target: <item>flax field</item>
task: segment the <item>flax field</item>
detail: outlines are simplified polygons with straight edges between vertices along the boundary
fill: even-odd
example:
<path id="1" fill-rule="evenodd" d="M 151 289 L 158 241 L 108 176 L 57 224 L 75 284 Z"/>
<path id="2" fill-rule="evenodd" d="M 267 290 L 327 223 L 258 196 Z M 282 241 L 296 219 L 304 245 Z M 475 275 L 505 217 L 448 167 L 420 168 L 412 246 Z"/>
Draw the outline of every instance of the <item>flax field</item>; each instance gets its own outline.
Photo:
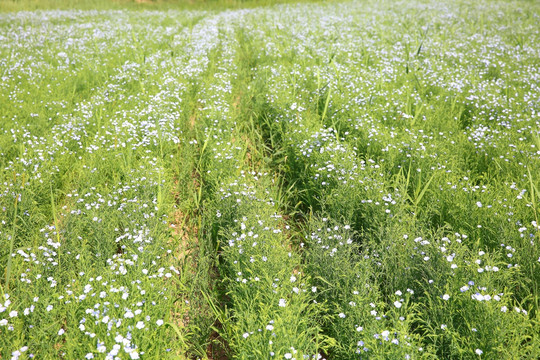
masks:
<path id="1" fill-rule="evenodd" d="M 496 359 L 540 359 L 540 3 L 533 1 L 480 0 L 344 1 L 266 4 L 210 2 L 183 7 L 170 4 L 87 4 L 84 8 L 24 7 L 24 1 L 6 0 L 0 13 L 0 359 Z"/>

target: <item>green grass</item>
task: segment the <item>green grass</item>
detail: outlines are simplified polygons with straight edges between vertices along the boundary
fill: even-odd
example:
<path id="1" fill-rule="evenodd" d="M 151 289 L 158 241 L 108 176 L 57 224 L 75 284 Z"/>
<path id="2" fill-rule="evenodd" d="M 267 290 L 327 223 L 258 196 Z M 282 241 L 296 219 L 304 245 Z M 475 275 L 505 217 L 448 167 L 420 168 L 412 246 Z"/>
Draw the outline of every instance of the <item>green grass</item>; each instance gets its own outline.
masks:
<path id="1" fill-rule="evenodd" d="M 535 359 L 540 357 L 540 222 L 539 217 L 540 115 L 538 3 L 499 1 L 337 2 L 234 2 L 26 1 L 0 3 L 0 233 L 0 358 L 297 359 Z"/>
<path id="2" fill-rule="evenodd" d="M 5 0 L 0 5 L 0 12 L 34 11 L 39 10 L 135 10 L 157 10 L 161 11 L 168 10 L 213 10 L 240 9 L 291 3 L 314 3 L 322 1 L 320 0 Z"/>

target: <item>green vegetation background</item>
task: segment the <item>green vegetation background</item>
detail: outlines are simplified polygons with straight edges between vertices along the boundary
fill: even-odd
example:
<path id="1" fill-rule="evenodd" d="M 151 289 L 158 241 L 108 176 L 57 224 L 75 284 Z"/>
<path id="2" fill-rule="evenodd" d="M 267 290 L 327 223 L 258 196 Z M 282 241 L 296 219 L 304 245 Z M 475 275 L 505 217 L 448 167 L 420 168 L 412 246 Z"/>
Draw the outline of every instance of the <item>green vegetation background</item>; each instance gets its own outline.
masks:
<path id="1" fill-rule="evenodd" d="M 230 8 L 244 8 L 260 6 L 265 6 L 283 3 L 311 3 L 322 2 L 319 0 L 2 0 L 0 3 L 0 12 L 28 11 L 57 9 L 61 10 L 70 9 L 79 9 L 83 10 L 98 9 L 102 10 L 117 9 L 144 10 L 187 9 L 220 10 Z M 326 0 L 323 2 L 336 2 L 336 0 Z"/>

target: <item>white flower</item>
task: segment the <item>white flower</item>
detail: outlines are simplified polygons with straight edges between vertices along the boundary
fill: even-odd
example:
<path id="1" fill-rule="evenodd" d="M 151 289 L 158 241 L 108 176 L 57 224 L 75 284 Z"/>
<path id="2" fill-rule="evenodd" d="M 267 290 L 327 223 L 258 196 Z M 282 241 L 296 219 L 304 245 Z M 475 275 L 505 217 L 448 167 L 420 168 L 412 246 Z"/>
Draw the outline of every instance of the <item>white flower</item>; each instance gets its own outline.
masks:
<path id="1" fill-rule="evenodd" d="M 271 331 L 275 328 L 271 325 L 267 325 L 266 328 L 267 330 Z"/>
<path id="2" fill-rule="evenodd" d="M 4 319 L 3 319 L 1 320 L 0 321 L 0 326 L 6 326 L 8 324 L 8 320 Z"/>
<path id="3" fill-rule="evenodd" d="M 449 300 L 450 296 L 448 294 L 444 294 L 442 297 L 444 301 L 445 299 L 445 301 Z"/>
<path id="4" fill-rule="evenodd" d="M 381 334 L 383 337 L 384 338 L 388 338 L 388 337 L 390 333 L 388 330 L 384 330 Z"/>
<path id="5" fill-rule="evenodd" d="M 65 332 L 65 330 L 61 328 L 58 332 L 58 336 L 60 336 L 64 334 Z"/>
<path id="6" fill-rule="evenodd" d="M 284 353 L 284 357 L 287 359 L 291 359 L 292 358 L 292 354 L 290 353 L 286 353 L 285 355 Z"/>
<path id="7" fill-rule="evenodd" d="M 94 357 L 93 353 L 87 353 L 85 357 L 87 359 L 93 359 Z"/>
<path id="8" fill-rule="evenodd" d="M 247 332 L 243 334 L 243 336 L 246 340 L 249 336 L 249 332 L 248 334 Z"/>
<path id="9" fill-rule="evenodd" d="M 15 311 L 11 311 L 9 314 L 9 315 L 12 319 L 13 317 L 17 317 L 18 313 L 18 312 L 14 310 Z"/>
<path id="10" fill-rule="evenodd" d="M 485 299 L 483 295 L 479 293 L 477 293 L 471 296 L 471 297 L 476 300 L 480 301 L 484 301 Z"/>
<path id="11" fill-rule="evenodd" d="M 113 357 L 117 357 L 116 356 L 118 353 L 121 347 L 119 344 L 115 344 L 114 346 L 113 344 L 113 349 L 111 350 L 109 354 L 113 356 Z"/>
<path id="12" fill-rule="evenodd" d="M 156 323 L 158 326 L 162 326 L 164 322 L 162 319 L 158 319 L 156 322 Z"/>
<path id="13" fill-rule="evenodd" d="M 347 316 L 343 313 L 339 313 L 339 317 L 341 318 L 345 318 Z"/>
<path id="14" fill-rule="evenodd" d="M 477 207 L 481 208 L 482 207 L 482 203 L 479 201 L 476 203 Z"/>
<path id="15" fill-rule="evenodd" d="M 483 351 L 480 349 L 476 349 L 475 352 L 478 356 L 479 355 L 483 354 Z"/>
<path id="16" fill-rule="evenodd" d="M 53 306 L 52 305 L 48 305 L 46 309 L 47 312 L 50 312 L 53 308 Z"/>
<path id="17" fill-rule="evenodd" d="M 285 307 L 286 305 L 286 300 L 284 299 L 280 299 L 279 302 L 279 306 L 281 307 Z"/>
<path id="18" fill-rule="evenodd" d="M 501 311 L 506 313 L 508 310 L 508 308 L 506 306 L 502 306 L 501 309 Z"/>
<path id="19" fill-rule="evenodd" d="M 146 326 L 145 325 L 143 321 L 139 321 L 138 323 L 137 321 L 136 328 L 141 329 L 142 329 Z"/>
<path id="20" fill-rule="evenodd" d="M 394 304 L 395 307 L 399 309 L 400 308 L 402 307 L 402 303 L 399 301 L 395 301 Z"/>

